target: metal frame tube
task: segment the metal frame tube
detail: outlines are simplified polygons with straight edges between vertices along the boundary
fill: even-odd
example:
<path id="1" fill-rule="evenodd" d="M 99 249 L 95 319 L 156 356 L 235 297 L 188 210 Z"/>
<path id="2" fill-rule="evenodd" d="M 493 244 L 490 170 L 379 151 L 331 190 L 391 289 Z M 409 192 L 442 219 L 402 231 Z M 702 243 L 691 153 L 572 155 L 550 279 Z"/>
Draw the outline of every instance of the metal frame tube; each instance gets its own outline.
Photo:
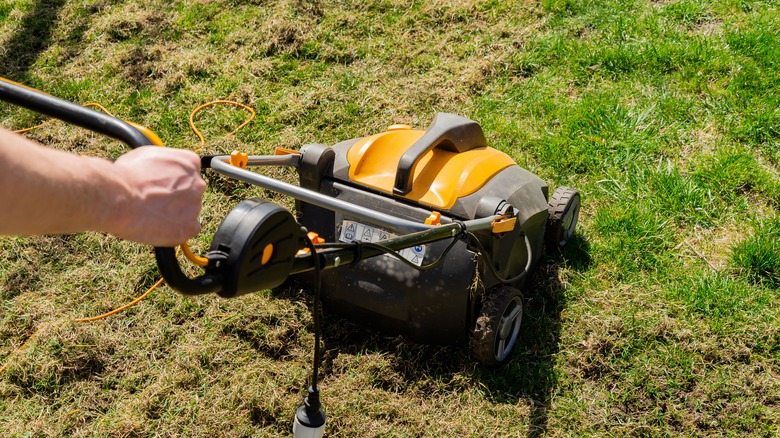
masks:
<path id="1" fill-rule="evenodd" d="M 382 246 L 395 251 L 410 247 L 439 241 L 449 238 L 454 238 L 466 231 L 473 232 L 490 229 L 492 225 L 493 217 L 460 222 L 437 226 L 421 231 L 391 238 L 380 242 Z M 317 254 L 320 259 L 321 269 L 325 270 L 347 265 L 355 262 L 356 252 L 356 243 L 347 248 L 318 250 Z M 295 257 L 291 275 L 314 270 L 314 262 L 309 255 Z M 363 259 L 380 255 L 385 253 L 382 249 L 366 246 L 360 249 Z"/>
<path id="2" fill-rule="evenodd" d="M 224 155 L 212 157 L 210 165 L 213 170 L 223 175 L 274 191 L 314 205 L 344 214 L 397 232 L 422 231 L 434 228 L 440 228 L 440 225 L 429 225 L 400 218 L 350 203 L 310 190 L 306 189 L 230 165 L 224 161 L 229 161 L 230 156 Z M 487 218 L 473 220 L 465 223 L 487 221 L 491 223 L 495 219 L 495 215 Z M 252 157 L 257 161 L 261 161 L 256 157 Z"/>
<path id="3" fill-rule="evenodd" d="M 289 154 L 287 155 L 255 156 L 249 156 L 247 166 L 281 166 L 298 167 L 300 163 L 301 155 L 293 154 Z"/>

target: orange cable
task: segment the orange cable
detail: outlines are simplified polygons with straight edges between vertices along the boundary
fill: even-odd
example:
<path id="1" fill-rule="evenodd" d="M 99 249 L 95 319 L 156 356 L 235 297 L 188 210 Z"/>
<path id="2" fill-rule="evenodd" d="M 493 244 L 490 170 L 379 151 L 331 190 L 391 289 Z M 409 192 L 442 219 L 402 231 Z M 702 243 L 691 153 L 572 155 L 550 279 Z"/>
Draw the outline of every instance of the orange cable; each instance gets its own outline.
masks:
<path id="1" fill-rule="evenodd" d="M 141 301 L 164 282 L 164 278 L 160 278 L 156 283 L 151 286 L 148 290 L 138 297 L 132 301 L 113 310 L 98 316 L 92 317 L 87 317 L 74 319 L 74 322 L 90 322 L 99 320 L 123 311 Z M 177 249 L 175 256 L 178 257 L 179 253 Z"/>
<path id="2" fill-rule="evenodd" d="M 205 103 L 195 108 L 191 113 L 189 117 L 189 124 L 192 130 L 198 137 L 201 145 L 205 145 L 205 138 L 198 129 L 195 123 L 194 118 L 196 114 L 207 107 L 222 104 L 237 106 L 246 110 L 251 114 L 248 118 L 234 130 L 223 137 L 227 137 L 235 134 L 241 129 L 247 125 L 255 118 L 256 114 L 255 110 L 249 106 L 238 102 L 227 100 L 217 100 Z M 194 254 L 186 242 L 180 245 L 180 246 L 186 258 L 192 263 L 201 267 L 206 267 L 208 264 L 208 258 Z"/>
<path id="3" fill-rule="evenodd" d="M 16 130 L 12 131 L 13 133 L 20 134 L 32 131 L 33 130 L 37 129 L 45 125 L 49 121 L 46 121 L 32 127 Z"/>
<path id="4" fill-rule="evenodd" d="M 188 244 L 185 242 L 180 245 L 181 249 L 186 258 L 192 263 L 198 266 L 202 267 L 206 267 L 208 264 L 208 258 L 193 253 Z"/>
<path id="5" fill-rule="evenodd" d="M 91 317 L 87 317 L 74 319 L 74 322 L 90 322 L 99 320 L 123 311 L 132 306 L 136 304 L 142 300 L 150 293 L 158 287 L 164 282 L 164 278 L 161 278 L 145 292 L 141 295 L 132 301 L 120 307 L 98 316 Z"/>
<path id="6" fill-rule="evenodd" d="M 147 291 L 132 301 L 122 306 L 111 311 L 97 316 L 91 317 L 78 318 L 73 320 L 75 322 L 92 322 L 103 319 L 123 311 L 132 306 L 138 303 L 142 300 L 163 283 L 165 279 L 161 278 L 147 290 Z M 0 375 L 7 368 L 13 358 L 25 349 L 28 344 L 38 333 L 42 329 L 38 328 L 18 349 L 11 353 L 5 363 L 0 369 Z"/>
<path id="7" fill-rule="evenodd" d="M 101 104 L 94 102 L 89 102 L 85 104 L 82 106 L 87 107 L 96 107 L 100 109 L 105 113 L 113 117 L 115 116 L 103 106 Z"/>
<path id="8" fill-rule="evenodd" d="M 201 144 L 205 144 L 205 139 L 201 133 L 197 128 L 194 121 L 194 116 L 203 109 L 207 107 L 219 104 L 226 104 L 240 107 L 250 112 L 250 117 L 246 120 L 233 131 L 225 135 L 225 137 L 230 136 L 235 134 L 249 123 L 256 117 L 256 111 L 247 105 L 238 102 L 226 100 L 215 100 L 198 106 L 190 115 L 189 120 L 190 126 L 194 133 L 199 137 Z"/>

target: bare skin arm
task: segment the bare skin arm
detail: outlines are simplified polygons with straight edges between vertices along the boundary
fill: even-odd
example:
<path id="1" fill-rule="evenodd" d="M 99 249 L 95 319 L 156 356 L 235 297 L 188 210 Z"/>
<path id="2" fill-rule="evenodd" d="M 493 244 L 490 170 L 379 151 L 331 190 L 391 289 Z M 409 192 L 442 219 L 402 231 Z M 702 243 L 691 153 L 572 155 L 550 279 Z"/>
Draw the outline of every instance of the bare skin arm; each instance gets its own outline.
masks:
<path id="1" fill-rule="evenodd" d="M 199 173 L 200 163 L 197 155 L 188 151 L 155 147 L 142 147 L 126 153 L 113 162 L 98 158 L 80 156 L 44 147 L 0 128 L 0 234 L 11 235 L 61 234 L 85 231 L 99 231 L 113 234 L 121 238 L 157 246 L 175 246 L 200 231 L 198 217 L 205 184 Z"/>

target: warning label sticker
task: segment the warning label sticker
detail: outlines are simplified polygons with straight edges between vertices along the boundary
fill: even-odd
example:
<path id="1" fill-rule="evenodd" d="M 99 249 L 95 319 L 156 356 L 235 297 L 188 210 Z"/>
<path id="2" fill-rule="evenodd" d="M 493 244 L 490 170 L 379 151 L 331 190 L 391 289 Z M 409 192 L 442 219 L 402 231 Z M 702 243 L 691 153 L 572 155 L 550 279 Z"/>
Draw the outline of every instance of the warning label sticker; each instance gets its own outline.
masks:
<path id="1" fill-rule="evenodd" d="M 386 231 L 367 225 L 352 221 L 346 220 L 341 223 L 341 229 L 339 237 L 340 241 L 348 243 L 356 240 L 373 243 L 388 239 L 397 236 Z M 425 244 L 399 250 L 398 254 L 418 266 L 422 265 L 426 250 Z M 385 255 L 387 258 L 392 256 Z"/>

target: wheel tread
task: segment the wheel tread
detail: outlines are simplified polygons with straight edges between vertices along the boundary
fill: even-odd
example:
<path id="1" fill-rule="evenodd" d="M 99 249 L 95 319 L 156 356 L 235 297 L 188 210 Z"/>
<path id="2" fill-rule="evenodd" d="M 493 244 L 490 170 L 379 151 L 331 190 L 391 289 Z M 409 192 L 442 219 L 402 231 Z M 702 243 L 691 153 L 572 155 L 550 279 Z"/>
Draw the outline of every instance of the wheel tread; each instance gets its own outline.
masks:
<path id="1" fill-rule="evenodd" d="M 482 308 L 477 319 L 469 342 L 469 346 L 472 354 L 475 359 L 482 364 L 488 366 L 500 366 L 507 360 L 500 362 L 496 360 L 494 348 L 495 349 L 496 332 L 498 328 L 498 323 L 503 315 L 506 306 L 515 296 L 519 296 L 523 301 L 522 294 L 518 289 L 508 286 L 504 286 L 493 290 L 487 294 L 483 300 Z"/>
<path id="2" fill-rule="evenodd" d="M 572 202 L 574 198 L 580 196 L 576 190 L 563 186 L 559 186 L 554 192 L 548 204 L 548 211 L 549 213 L 547 226 L 546 239 L 548 249 L 554 249 L 559 248 L 563 245 L 560 244 L 561 238 L 559 229 L 568 207 Z"/>

